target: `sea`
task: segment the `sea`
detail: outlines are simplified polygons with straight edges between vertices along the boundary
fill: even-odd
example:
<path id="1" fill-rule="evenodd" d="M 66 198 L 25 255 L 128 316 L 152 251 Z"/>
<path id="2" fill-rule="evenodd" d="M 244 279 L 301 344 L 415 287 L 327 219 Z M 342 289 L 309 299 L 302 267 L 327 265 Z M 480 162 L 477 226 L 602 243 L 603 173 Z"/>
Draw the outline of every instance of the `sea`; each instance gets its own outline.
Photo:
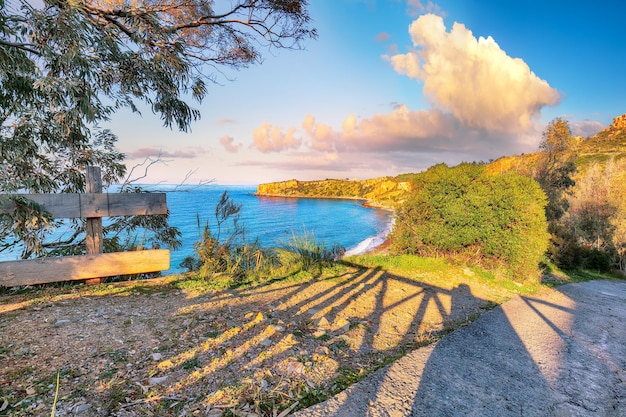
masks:
<path id="1" fill-rule="evenodd" d="M 171 225 L 178 227 L 182 234 L 182 248 L 171 252 L 171 269 L 165 273 L 173 273 L 182 271 L 180 264 L 185 257 L 194 254 L 194 245 L 200 238 L 205 224 L 209 225 L 214 236 L 216 232 L 215 206 L 225 190 L 233 202 L 241 206 L 238 223 L 244 229 L 246 242 L 252 242 L 257 239 L 263 248 L 286 246 L 292 237 L 306 234 L 313 237 L 327 247 L 338 245 L 346 249 L 346 255 L 362 254 L 383 243 L 392 226 L 393 216 L 392 211 L 376 208 L 365 207 L 362 200 L 271 197 L 255 196 L 257 186 L 231 186 L 210 185 L 202 187 L 176 191 L 160 186 L 160 190 L 165 191 L 169 210 Z M 221 232 L 222 237 L 229 232 L 227 224 Z"/>
<path id="2" fill-rule="evenodd" d="M 170 269 L 162 273 L 171 274 L 185 271 L 179 264 L 188 256 L 194 255 L 194 246 L 201 238 L 205 225 L 210 226 L 213 236 L 217 236 L 217 222 L 215 216 L 215 208 L 223 192 L 227 192 L 232 201 L 240 207 L 238 224 L 245 232 L 245 241 L 251 243 L 257 240 L 265 248 L 287 246 L 292 237 L 306 234 L 327 247 L 338 245 L 346 250 L 346 255 L 362 254 L 383 243 L 392 226 L 393 216 L 391 211 L 375 208 L 365 207 L 362 200 L 338 199 L 264 197 L 255 195 L 257 187 L 253 185 L 240 186 L 212 184 L 194 187 L 161 185 L 143 185 L 146 191 L 165 193 L 170 214 L 170 224 L 178 228 L 182 234 L 182 247 L 170 252 Z M 0 261 L 18 259 L 19 253 L 0 253 Z M 229 234 L 231 223 L 225 222 L 220 233 L 222 239 Z M 65 232 L 59 229 L 56 234 L 63 236 Z"/>

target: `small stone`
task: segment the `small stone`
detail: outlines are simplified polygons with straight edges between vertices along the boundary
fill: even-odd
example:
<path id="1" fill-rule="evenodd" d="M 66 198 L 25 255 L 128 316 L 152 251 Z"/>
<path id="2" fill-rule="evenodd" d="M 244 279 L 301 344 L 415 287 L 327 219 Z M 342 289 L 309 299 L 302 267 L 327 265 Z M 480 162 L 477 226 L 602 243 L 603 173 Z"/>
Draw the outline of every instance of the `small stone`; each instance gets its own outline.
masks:
<path id="1" fill-rule="evenodd" d="M 76 415 L 78 415 L 86 412 L 91 408 L 91 404 L 83 403 L 81 404 L 77 404 L 73 409 L 73 413 Z"/>
<path id="2" fill-rule="evenodd" d="M 327 334 L 326 331 L 322 330 L 317 330 L 317 331 L 313 333 L 313 337 L 318 338 L 325 336 Z"/>
<path id="3" fill-rule="evenodd" d="M 161 353 L 157 352 L 151 355 L 151 359 L 154 361 L 160 361 L 162 358 L 163 357 Z"/>
<path id="4" fill-rule="evenodd" d="M 71 321 L 66 319 L 59 319 L 53 324 L 57 327 L 60 327 L 68 324 L 72 322 Z"/>
<path id="5" fill-rule="evenodd" d="M 271 339 L 267 338 L 263 338 L 265 339 L 261 340 L 260 345 L 264 347 L 267 347 L 272 345 L 272 343 Z"/>
<path id="6" fill-rule="evenodd" d="M 26 390 L 26 394 L 30 396 L 34 395 L 36 392 L 36 390 L 32 387 L 27 387 Z"/>
<path id="7" fill-rule="evenodd" d="M 315 326 L 319 328 L 326 329 L 330 328 L 331 326 L 328 320 L 324 316 L 318 319 L 314 322 Z"/>
<path id="8" fill-rule="evenodd" d="M 163 377 L 155 377 L 149 378 L 149 384 L 152 385 L 160 385 L 165 383 L 167 379 L 167 377 L 165 376 Z"/>
<path id="9" fill-rule="evenodd" d="M 305 367 L 303 363 L 294 361 L 292 362 L 287 363 L 286 368 L 286 373 L 293 376 L 301 375 L 304 373 Z"/>
<path id="10" fill-rule="evenodd" d="M 316 347 L 314 352 L 319 355 L 328 356 L 330 355 L 330 351 L 328 347 L 324 346 L 319 346 L 317 347 Z"/>
<path id="11" fill-rule="evenodd" d="M 340 319 L 335 320 L 334 327 L 338 330 L 336 331 L 344 333 L 346 332 L 350 329 L 351 323 L 347 320 L 344 318 L 338 318 Z"/>
<path id="12" fill-rule="evenodd" d="M 290 333 L 283 339 L 283 343 L 287 344 L 288 345 L 293 345 L 301 343 L 297 341 L 292 333 Z"/>
<path id="13" fill-rule="evenodd" d="M 285 330 L 284 326 L 276 325 L 278 324 L 273 324 L 273 325 L 268 326 L 272 328 L 274 332 L 284 332 Z"/>

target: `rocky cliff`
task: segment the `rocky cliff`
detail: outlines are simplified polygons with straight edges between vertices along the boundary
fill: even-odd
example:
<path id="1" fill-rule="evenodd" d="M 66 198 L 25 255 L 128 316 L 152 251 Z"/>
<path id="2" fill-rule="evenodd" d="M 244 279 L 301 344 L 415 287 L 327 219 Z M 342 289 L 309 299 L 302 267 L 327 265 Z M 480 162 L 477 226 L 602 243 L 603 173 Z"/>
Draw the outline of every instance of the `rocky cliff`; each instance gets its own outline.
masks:
<path id="1" fill-rule="evenodd" d="M 365 180 L 331 179 L 312 181 L 299 181 L 295 179 L 279 182 L 260 184 L 257 189 L 257 195 L 268 196 L 323 198 L 337 198 L 360 199 L 365 200 L 368 205 L 393 208 L 404 200 L 411 189 L 410 180 L 404 177 L 383 177 Z"/>

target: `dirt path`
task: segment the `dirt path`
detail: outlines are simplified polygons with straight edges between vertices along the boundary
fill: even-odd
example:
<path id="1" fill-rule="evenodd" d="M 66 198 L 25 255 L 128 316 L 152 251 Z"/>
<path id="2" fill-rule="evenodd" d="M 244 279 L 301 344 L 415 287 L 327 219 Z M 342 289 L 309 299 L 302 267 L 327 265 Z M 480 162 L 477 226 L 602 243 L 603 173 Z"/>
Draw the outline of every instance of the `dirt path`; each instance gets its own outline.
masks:
<path id="1" fill-rule="evenodd" d="M 473 323 L 450 334 L 437 343 L 417 350 L 376 373 L 326 402 L 297 413 L 300 417 L 419 416 L 521 416 L 525 417 L 626 416 L 626 281 L 593 281 L 584 283 L 566 285 L 542 295 L 518 297 L 485 314 Z"/>
<path id="2" fill-rule="evenodd" d="M 481 280 L 468 270 L 450 268 L 444 277 L 438 276 L 436 286 L 428 275 L 404 277 L 380 270 L 353 267 L 326 279 L 317 278 L 304 283 L 282 282 L 247 289 L 218 291 L 194 290 L 187 281 L 174 279 L 103 286 L 99 292 L 83 286 L 62 290 L 0 297 L 0 416 L 49 416 L 54 397 L 57 372 L 60 379 L 56 416 L 248 416 L 275 416 L 286 410 L 294 410 L 322 400 L 357 380 L 362 372 L 380 367 L 412 348 L 435 340 L 445 329 L 475 317 L 501 300 L 503 290 Z"/>

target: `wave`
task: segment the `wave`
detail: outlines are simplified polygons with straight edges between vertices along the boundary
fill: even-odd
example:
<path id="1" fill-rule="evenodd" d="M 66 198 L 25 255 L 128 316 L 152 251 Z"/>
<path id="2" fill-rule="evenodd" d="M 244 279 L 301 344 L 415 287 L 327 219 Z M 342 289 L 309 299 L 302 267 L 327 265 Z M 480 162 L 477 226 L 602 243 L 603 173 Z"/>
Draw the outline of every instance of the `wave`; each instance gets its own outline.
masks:
<path id="1" fill-rule="evenodd" d="M 346 250 L 344 257 L 364 254 L 383 244 L 393 229 L 393 226 L 396 220 L 392 218 L 391 220 L 382 231 L 377 234 L 373 236 L 368 237 L 359 243 L 355 246 Z"/>

